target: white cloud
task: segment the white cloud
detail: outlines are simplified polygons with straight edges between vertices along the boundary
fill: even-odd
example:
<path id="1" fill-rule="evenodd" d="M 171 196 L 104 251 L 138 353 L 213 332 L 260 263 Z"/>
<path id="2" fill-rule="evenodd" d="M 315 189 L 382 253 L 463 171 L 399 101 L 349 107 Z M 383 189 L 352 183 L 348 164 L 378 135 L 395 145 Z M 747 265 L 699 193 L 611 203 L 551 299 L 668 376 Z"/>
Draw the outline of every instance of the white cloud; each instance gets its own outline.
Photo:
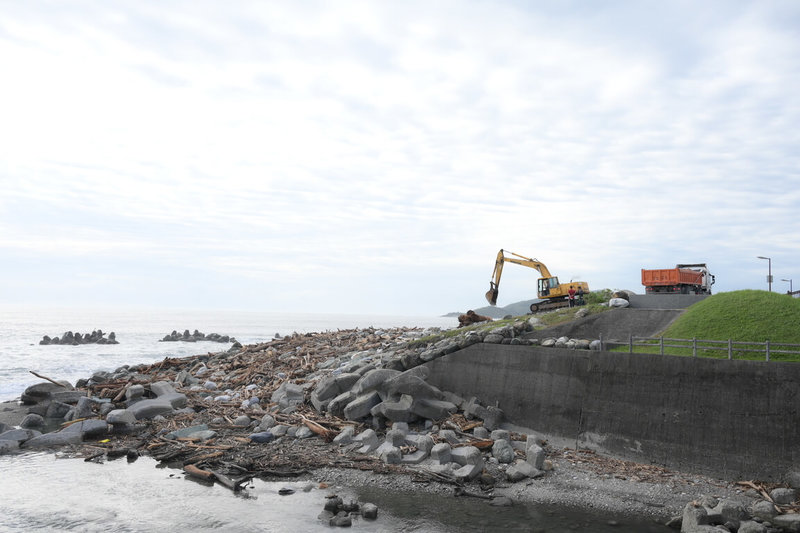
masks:
<path id="1" fill-rule="evenodd" d="M 540 258 L 562 277 L 580 273 L 594 286 L 638 289 L 638 268 L 703 260 L 721 265 L 720 285 L 729 289 L 752 286 L 750 276 L 735 265 L 772 252 L 788 270 L 800 257 L 791 243 L 798 231 L 798 120 L 797 9 L 792 4 L 666 5 L 651 13 L 626 3 L 579 7 L 471 3 L 435 4 L 352 2 L 301 4 L 239 3 L 235 9 L 212 2 L 170 3 L 143 2 L 44 8 L 33 2 L 0 7 L 1 68 L 10 82 L 0 85 L 0 146 L 0 249 L 26 257 L 84 257 L 88 269 L 101 249 L 128 263 L 132 280 L 138 265 L 152 275 L 181 263 L 194 265 L 191 275 L 208 282 L 240 277 L 276 285 L 275 302 L 292 302 L 292 294 L 319 294 L 337 300 L 337 286 L 356 277 L 388 288 L 425 283 L 449 300 L 425 309 L 432 312 L 470 306 L 481 296 L 496 251 L 501 247 Z M 24 265 L 4 267 L 25 279 Z"/>

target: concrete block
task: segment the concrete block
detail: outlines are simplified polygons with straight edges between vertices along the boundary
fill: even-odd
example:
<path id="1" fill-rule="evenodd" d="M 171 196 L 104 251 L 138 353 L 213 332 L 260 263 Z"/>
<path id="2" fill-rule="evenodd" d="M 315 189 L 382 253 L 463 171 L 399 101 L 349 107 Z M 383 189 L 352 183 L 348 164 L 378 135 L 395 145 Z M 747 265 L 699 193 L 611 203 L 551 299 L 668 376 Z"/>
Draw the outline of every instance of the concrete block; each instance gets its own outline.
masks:
<path id="1" fill-rule="evenodd" d="M 374 416 L 382 416 L 394 422 L 410 422 L 416 420 L 417 416 L 411 410 L 414 399 L 408 395 L 402 395 L 398 401 L 384 401 L 374 406 L 369 412 Z"/>
<path id="2" fill-rule="evenodd" d="M 430 452 L 430 458 L 435 462 L 439 464 L 447 464 L 452 462 L 451 450 L 451 446 L 446 443 L 436 443 L 432 448 Z"/>
<path id="3" fill-rule="evenodd" d="M 466 481 L 471 480 L 478 476 L 482 471 L 484 466 L 482 461 L 480 465 L 467 464 L 456 470 L 453 473 L 456 479 L 460 481 Z"/>
<path id="4" fill-rule="evenodd" d="M 435 444 L 433 440 L 430 436 L 426 435 L 408 435 L 405 440 L 406 444 L 410 444 L 419 450 L 424 452 L 426 456 L 430 455 L 431 451 Z"/>
<path id="5" fill-rule="evenodd" d="M 526 461 L 534 467 L 539 470 L 543 470 L 545 457 L 546 455 L 545 450 L 536 444 L 527 447 L 526 454 Z"/>
<path id="6" fill-rule="evenodd" d="M 333 439 L 333 444 L 344 445 L 349 444 L 353 442 L 353 438 L 355 430 L 354 426 L 345 426 L 341 432 Z"/>
<path id="7" fill-rule="evenodd" d="M 370 453 L 377 449 L 380 443 L 379 439 L 375 431 L 371 429 L 367 429 L 353 438 L 354 442 L 360 442 L 363 446 L 356 451 L 363 454 Z"/>
<path id="8" fill-rule="evenodd" d="M 483 460 L 482 455 L 479 449 L 473 446 L 465 446 L 463 447 L 453 448 L 451 451 L 451 455 L 452 461 L 457 463 L 462 466 L 469 464 L 473 465 L 478 464 L 483 464 Z"/>
<path id="9" fill-rule="evenodd" d="M 385 381 L 402 373 L 398 370 L 386 369 L 385 368 L 372 370 L 363 375 L 354 385 L 352 389 L 356 394 L 363 394 L 367 392 L 375 390 L 381 386 Z"/>
<path id="10" fill-rule="evenodd" d="M 454 404 L 448 401 L 432 399 L 419 399 L 413 402 L 411 409 L 413 413 L 423 418 L 433 420 L 441 420 L 446 418 L 457 411 L 458 407 Z"/>
<path id="11" fill-rule="evenodd" d="M 391 448 L 383 450 L 380 455 L 382 461 L 387 464 L 400 464 L 402 460 L 402 454 L 399 448 L 391 447 Z"/>
<path id="12" fill-rule="evenodd" d="M 345 391 L 331 400 L 330 401 L 327 407 L 327 411 L 332 415 L 341 418 L 344 416 L 344 408 L 357 397 L 355 393 L 351 391 Z"/>
<path id="13" fill-rule="evenodd" d="M 371 409 L 381 401 L 380 397 L 377 392 L 373 391 L 361 395 L 346 405 L 343 412 L 344 416 L 347 420 L 359 420 L 369 415 Z"/>

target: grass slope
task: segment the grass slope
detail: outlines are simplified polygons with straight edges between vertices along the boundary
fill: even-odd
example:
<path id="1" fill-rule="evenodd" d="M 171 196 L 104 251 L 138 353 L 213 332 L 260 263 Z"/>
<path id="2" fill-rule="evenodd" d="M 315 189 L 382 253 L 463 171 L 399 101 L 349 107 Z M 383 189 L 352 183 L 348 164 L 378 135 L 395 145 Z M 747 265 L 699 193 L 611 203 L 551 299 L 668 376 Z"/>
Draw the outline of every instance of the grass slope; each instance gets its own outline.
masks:
<path id="1" fill-rule="evenodd" d="M 664 332 L 664 337 L 690 339 L 694 337 L 701 339 L 763 342 L 767 340 L 780 343 L 800 343 L 800 299 L 792 298 L 784 294 L 753 290 L 741 290 L 714 295 L 691 306 Z"/>

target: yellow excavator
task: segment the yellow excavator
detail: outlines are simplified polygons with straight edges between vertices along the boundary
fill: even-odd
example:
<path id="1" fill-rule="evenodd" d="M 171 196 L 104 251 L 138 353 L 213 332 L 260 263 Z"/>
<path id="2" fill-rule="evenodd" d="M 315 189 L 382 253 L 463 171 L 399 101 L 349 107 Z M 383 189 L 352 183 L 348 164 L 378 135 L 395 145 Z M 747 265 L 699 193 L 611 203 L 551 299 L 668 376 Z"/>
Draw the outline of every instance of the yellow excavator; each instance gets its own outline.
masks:
<path id="1" fill-rule="evenodd" d="M 546 266 L 535 258 L 528 258 L 512 252 L 508 252 L 501 249 L 498 254 L 490 283 L 490 288 L 485 295 L 488 302 L 492 305 L 496 305 L 499 289 L 499 285 L 504 263 L 508 262 L 536 269 L 543 276 L 538 279 L 538 296 L 542 301 L 531 304 L 530 308 L 531 312 L 535 312 L 554 308 L 569 306 L 568 295 L 571 286 L 578 294 L 582 288 L 584 293 L 589 293 L 589 287 L 587 283 L 582 281 L 572 281 L 560 284 L 558 278 L 552 275 Z"/>

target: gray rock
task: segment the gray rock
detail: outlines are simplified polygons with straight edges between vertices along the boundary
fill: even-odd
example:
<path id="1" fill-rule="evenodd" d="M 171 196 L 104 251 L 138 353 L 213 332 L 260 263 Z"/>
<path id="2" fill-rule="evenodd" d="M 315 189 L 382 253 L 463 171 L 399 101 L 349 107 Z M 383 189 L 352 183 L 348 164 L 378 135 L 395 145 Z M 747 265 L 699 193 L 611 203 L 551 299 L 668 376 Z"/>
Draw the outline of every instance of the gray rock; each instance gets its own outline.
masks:
<path id="1" fill-rule="evenodd" d="M 754 517 L 767 521 L 771 521 L 778 513 L 772 503 L 765 500 L 760 500 L 753 504 L 750 510 L 750 514 Z"/>
<path id="2" fill-rule="evenodd" d="M 8 454 L 13 453 L 19 450 L 19 443 L 14 440 L 0 440 L 0 455 Z"/>
<path id="3" fill-rule="evenodd" d="M 63 381 L 57 381 L 62 385 L 60 386 L 49 382 L 43 383 L 39 383 L 29 386 L 22 394 L 20 400 L 25 404 L 34 404 L 50 398 L 52 393 L 58 391 L 69 391 L 75 389 L 69 382 Z"/>
<path id="4" fill-rule="evenodd" d="M 106 422 L 115 426 L 120 425 L 131 425 L 136 423 L 136 417 L 133 412 L 132 412 L 127 409 L 116 409 L 109 412 L 106 416 Z"/>
<path id="5" fill-rule="evenodd" d="M 267 430 L 271 428 L 275 425 L 275 420 L 273 416 L 269 414 L 263 415 L 259 424 L 257 428 L 258 430 L 263 431 Z"/>
<path id="6" fill-rule="evenodd" d="M 140 384 L 132 385 L 126 390 L 125 396 L 129 404 L 143 397 L 144 393 L 144 386 Z"/>
<path id="7" fill-rule="evenodd" d="M 506 473 L 507 479 L 512 482 L 516 482 L 528 478 L 534 479 L 543 476 L 544 472 L 536 468 L 526 461 L 519 460 L 507 468 Z"/>
<path id="8" fill-rule="evenodd" d="M 287 434 L 289 427 L 285 425 L 280 424 L 273 426 L 270 430 L 270 432 L 276 437 L 281 437 Z"/>
<path id="9" fill-rule="evenodd" d="M 460 440 L 456 433 L 452 430 L 447 429 L 443 429 L 438 432 L 438 435 L 446 440 L 450 445 L 459 444 Z"/>
<path id="10" fill-rule="evenodd" d="M 775 517 L 771 520 L 772 524 L 786 531 L 793 532 L 800 532 L 800 514 L 782 514 Z"/>
<path id="11" fill-rule="evenodd" d="M 499 344 L 503 341 L 504 337 L 502 335 L 495 333 L 491 333 L 486 335 L 483 339 L 484 344 L 485 343 L 494 344 Z"/>
<path id="12" fill-rule="evenodd" d="M 43 434 L 26 441 L 19 446 L 22 448 L 30 449 L 35 448 L 48 448 L 74 444 L 78 444 L 82 442 L 82 437 L 80 432 L 69 432 L 59 431 L 61 432 Z"/>
<path id="13" fill-rule="evenodd" d="M 71 409 L 71 405 L 60 402 L 54 401 L 49 404 L 44 418 L 63 419 Z"/>
<path id="14" fill-rule="evenodd" d="M 800 470 L 796 470 L 790 471 L 786 474 L 786 483 L 792 488 L 796 489 L 800 489 Z"/>
<path id="15" fill-rule="evenodd" d="M 109 431 L 109 425 L 105 420 L 95 419 L 89 419 L 71 424 L 58 432 L 59 433 L 76 433 L 80 435 L 82 439 L 95 438 L 107 435 Z"/>
<path id="16" fill-rule="evenodd" d="M 189 439 L 196 442 L 209 440 L 215 438 L 218 434 L 215 430 L 206 429 L 204 430 L 200 430 L 189 433 L 185 438 Z"/>
<path id="17" fill-rule="evenodd" d="M 156 416 L 170 413 L 174 410 L 170 402 L 159 399 L 149 399 L 145 400 L 142 400 L 131 405 L 126 409 L 133 413 L 137 420 L 150 419 Z"/>
<path id="18" fill-rule="evenodd" d="M 763 525 L 757 522 L 748 520 L 741 522 L 737 533 L 767 533 L 767 528 Z"/>
<path id="19" fill-rule="evenodd" d="M 509 464 L 514 460 L 515 456 L 514 450 L 509 441 L 504 439 L 494 440 L 492 448 L 492 456 L 497 459 L 499 463 Z"/>
<path id="20" fill-rule="evenodd" d="M 501 440 L 501 439 L 510 441 L 511 440 L 509 431 L 500 429 L 499 430 L 495 430 L 491 432 L 490 437 L 493 440 Z"/>
<path id="21" fill-rule="evenodd" d="M 250 417 L 246 415 L 240 415 L 234 420 L 233 425 L 239 427 L 247 427 L 250 425 L 251 421 Z"/>
<path id="22" fill-rule="evenodd" d="M 309 428 L 305 426 L 303 426 L 298 428 L 296 432 L 295 437 L 299 439 L 303 439 L 308 438 L 314 435 L 313 431 Z"/>
<path id="23" fill-rule="evenodd" d="M 76 405 L 74 414 L 74 418 L 88 418 L 94 416 L 93 405 L 94 407 L 95 402 L 91 399 L 85 396 L 79 398 Z"/>
<path id="24" fill-rule="evenodd" d="M 797 498 L 797 493 L 795 489 L 789 488 L 777 488 L 772 490 L 769 494 L 773 501 L 777 504 L 781 505 L 794 503 Z"/>
<path id="25" fill-rule="evenodd" d="M 700 505 L 690 502 L 684 508 L 682 516 L 682 524 L 681 531 L 686 533 L 697 531 L 699 526 L 709 525 L 709 520 L 706 508 Z"/>
<path id="26" fill-rule="evenodd" d="M 371 503 L 364 503 L 361 507 L 361 514 L 363 518 L 371 520 L 376 520 L 378 512 L 378 508 L 375 504 Z"/>
<path id="27" fill-rule="evenodd" d="M 159 381 L 150 384 L 150 391 L 158 397 L 168 394 L 172 394 L 176 393 L 175 389 L 169 382 L 163 381 Z"/>
<path id="28" fill-rule="evenodd" d="M 359 396 L 354 400 L 347 404 L 343 412 L 345 419 L 350 420 L 359 420 L 369 415 L 371 408 L 381 402 L 379 394 L 375 391 L 371 391 Z"/>
<path id="29" fill-rule="evenodd" d="M 44 418 L 39 415 L 31 413 L 25 416 L 20 423 L 20 427 L 26 429 L 32 429 L 41 428 L 44 424 Z"/>
<path id="30" fill-rule="evenodd" d="M 478 439 L 485 440 L 490 438 L 490 431 L 482 426 L 478 426 L 473 429 L 473 436 Z"/>
<path id="31" fill-rule="evenodd" d="M 75 404 L 80 401 L 81 398 L 86 398 L 86 394 L 81 391 L 60 389 L 53 391 L 50 395 L 50 399 L 56 401 L 68 404 Z"/>

